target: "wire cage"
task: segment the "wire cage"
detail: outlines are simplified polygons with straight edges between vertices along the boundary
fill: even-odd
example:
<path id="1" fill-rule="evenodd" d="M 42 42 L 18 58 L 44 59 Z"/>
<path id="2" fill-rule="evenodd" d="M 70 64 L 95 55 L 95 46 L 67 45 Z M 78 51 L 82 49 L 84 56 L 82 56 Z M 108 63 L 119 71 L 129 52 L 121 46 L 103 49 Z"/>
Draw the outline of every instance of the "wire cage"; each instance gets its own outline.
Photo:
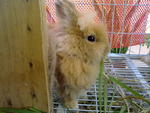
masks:
<path id="1" fill-rule="evenodd" d="M 74 3 L 79 11 L 86 11 L 91 10 L 97 12 L 97 16 L 94 21 L 100 22 L 101 19 L 106 22 L 108 29 L 108 34 L 111 47 L 111 54 L 109 54 L 108 58 L 105 62 L 105 69 L 107 74 L 112 75 L 118 79 L 129 87 L 133 89 L 143 96 L 145 99 L 150 100 L 150 66 L 141 61 L 140 57 L 149 53 L 150 49 L 147 44 L 149 44 L 150 36 L 150 0 L 73 0 Z M 127 105 L 125 106 L 130 106 L 126 99 L 124 99 L 121 101 L 118 100 L 125 96 L 131 99 L 134 105 L 124 112 L 133 113 L 141 113 L 142 109 L 140 107 L 149 108 L 150 106 L 144 101 L 140 99 L 134 98 L 130 91 L 126 91 L 126 90 L 114 85 L 113 83 L 109 83 L 106 87 L 103 83 L 100 92 L 99 87 L 99 80 L 97 80 L 96 84 L 91 87 L 91 89 L 87 90 L 86 95 L 82 95 L 78 100 L 79 109 L 64 109 L 58 99 L 53 101 L 54 107 L 54 113 L 67 113 L 77 111 L 80 113 L 117 113 L 117 109 L 118 110 L 124 111 L 123 105 L 122 101 Z M 55 12 L 55 8 L 54 4 L 55 0 L 46 0 L 46 6 L 48 22 L 52 24 L 57 22 Z M 103 93 L 105 96 L 104 91 L 106 88 L 107 90 L 107 103 L 104 103 L 105 98 L 99 97 L 99 93 Z M 135 110 L 136 107 L 139 107 L 141 111 L 139 109 Z M 100 102 L 99 98 L 103 98 Z M 150 111 L 146 112 L 149 113 Z"/>

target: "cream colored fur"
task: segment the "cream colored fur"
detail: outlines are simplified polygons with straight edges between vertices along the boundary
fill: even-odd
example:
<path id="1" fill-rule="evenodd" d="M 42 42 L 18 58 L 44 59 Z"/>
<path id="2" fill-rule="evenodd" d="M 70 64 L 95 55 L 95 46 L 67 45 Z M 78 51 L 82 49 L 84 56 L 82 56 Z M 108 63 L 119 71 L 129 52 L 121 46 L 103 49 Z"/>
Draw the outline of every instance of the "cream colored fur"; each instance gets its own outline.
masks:
<path id="1" fill-rule="evenodd" d="M 57 16 L 58 16 L 59 22 L 54 28 L 50 28 L 49 30 L 50 38 L 54 41 L 53 44 L 55 44 L 56 53 L 57 57 L 56 70 L 55 76 L 58 84 L 58 90 L 62 99 L 67 107 L 72 108 L 77 108 L 77 103 L 76 99 L 80 94 L 82 92 L 87 89 L 91 87 L 91 85 L 95 83 L 97 75 L 99 74 L 99 68 L 100 62 L 107 54 L 109 50 L 108 40 L 106 32 L 106 29 L 104 25 L 100 23 L 94 23 L 94 20 L 91 19 L 92 15 L 90 18 L 90 13 L 88 13 L 88 16 L 84 15 L 78 13 L 73 4 L 67 0 L 57 0 L 56 4 Z M 87 40 L 88 35 L 92 35 L 96 37 L 96 42 L 91 42 Z"/>

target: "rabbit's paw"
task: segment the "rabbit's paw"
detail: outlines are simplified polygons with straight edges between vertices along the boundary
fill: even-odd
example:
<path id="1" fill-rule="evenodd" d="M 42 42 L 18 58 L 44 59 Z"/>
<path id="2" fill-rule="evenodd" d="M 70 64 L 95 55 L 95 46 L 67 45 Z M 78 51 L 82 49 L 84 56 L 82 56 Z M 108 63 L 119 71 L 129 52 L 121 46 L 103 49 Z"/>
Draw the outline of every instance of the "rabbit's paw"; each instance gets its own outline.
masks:
<path id="1" fill-rule="evenodd" d="M 65 107 L 72 109 L 78 109 L 78 104 L 77 100 L 66 100 L 65 103 Z"/>

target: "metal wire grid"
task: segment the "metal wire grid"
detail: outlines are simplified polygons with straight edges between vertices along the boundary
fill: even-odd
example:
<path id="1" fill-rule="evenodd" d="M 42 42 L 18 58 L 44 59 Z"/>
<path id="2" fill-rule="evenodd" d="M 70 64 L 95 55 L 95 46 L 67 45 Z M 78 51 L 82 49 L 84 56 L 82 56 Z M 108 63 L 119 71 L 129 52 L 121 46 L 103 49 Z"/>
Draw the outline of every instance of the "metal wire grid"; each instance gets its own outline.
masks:
<path id="1" fill-rule="evenodd" d="M 127 56 L 124 56 L 119 55 L 115 56 L 110 56 L 108 61 L 105 62 L 105 66 L 107 73 L 117 77 L 120 80 L 128 86 L 132 88 L 136 91 L 140 93 L 142 95 L 147 99 L 150 99 L 150 68 L 149 66 L 144 64 L 135 57 L 131 59 Z M 87 95 L 82 95 L 78 100 L 79 109 L 68 110 L 62 107 L 62 106 L 58 101 L 54 101 L 54 112 L 57 113 L 72 113 L 73 111 L 77 111 L 80 113 L 99 113 L 99 107 L 100 105 L 98 99 L 98 93 L 99 89 L 98 82 L 90 88 L 87 92 Z M 109 85 L 107 90 L 108 90 L 108 103 L 107 113 L 110 113 L 122 108 L 121 104 L 115 104 L 111 106 L 109 106 L 111 102 L 113 93 L 116 95 L 113 97 L 113 101 L 114 103 L 121 97 L 120 93 L 117 92 L 114 86 L 110 85 Z M 138 104 L 145 107 L 148 107 L 148 105 L 141 101 L 137 101 Z M 130 92 L 125 91 L 125 95 L 128 96 L 132 96 Z M 104 110 L 100 112 L 104 113 Z"/>
<path id="2" fill-rule="evenodd" d="M 150 86 L 149 82 L 150 76 L 150 67 L 144 63 L 139 60 L 141 59 L 138 59 L 138 56 L 132 57 L 131 58 L 128 56 L 121 56 L 117 57 L 112 57 L 110 58 L 112 66 L 114 66 L 110 69 L 113 70 L 115 72 L 115 76 L 116 76 L 121 79 L 121 81 L 139 92 L 143 95 L 145 96 L 149 95 L 148 97 L 150 98 L 149 96 L 150 96 Z"/>
<path id="3" fill-rule="evenodd" d="M 140 72 L 143 76 L 146 81 L 147 81 L 148 85 L 150 85 L 150 76 L 149 78 L 150 74 L 150 67 L 140 67 L 138 68 Z"/>
<path id="4" fill-rule="evenodd" d="M 119 53 L 121 53 L 121 48 L 122 50 L 123 46 L 121 46 L 123 42 L 123 40 L 122 36 L 125 35 L 132 35 L 130 39 L 130 46 L 127 48 L 129 48 L 128 50 L 128 54 L 133 54 L 132 51 L 134 51 L 134 48 L 132 48 L 133 39 L 134 35 L 137 35 L 146 37 L 150 37 L 150 30 L 147 30 L 150 26 L 150 14 L 148 19 L 144 26 L 146 26 L 146 31 L 146 33 L 144 29 L 140 32 L 137 33 L 133 32 L 135 28 L 135 26 L 133 26 L 133 30 L 130 32 L 125 32 L 125 23 L 124 23 L 125 21 L 126 11 L 129 6 L 133 6 L 141 8 L 150 6 L 150 2 L 147 4 L 140 4 L 136 3 L 138 2 L 138 0 L 133 1 L 135 2 L 135 4 L 130 4 L 128 0 L 125 0 L 124 3 L 124 4 L 108 3 L 94 3 L 94 0 L 91 1 L 93 1 L 92 4 L 95 5 L 109 6 L 113 6 L 113 9 L 115 9 L 117 5 L 118 6 L 125 6 L 121 8 L 123 8 L 123 12 L 122 13 L 123 19 L 121 25 L 121 31 L 119 32 L 114 31 L 114 23 L 115 19 L 114 21 L 115 12 L 114 12 L 115 10 L 113 10 L 112 14 L 113 14 L 112 17 L 113 15 L 112 19 L 111 23 L 112 23 L 111 31 L 108 32 L 109 35 L 110 33 L 110 44 L 112 48 L 112 41 L 114 33 L 116 35 L 120 35 L 121 40 L 120 43 L 120 49 Z M 146 54 L 149 52 L 141 52 L 145 50 L 142 45 L 143 44 L 142 41 L 139 45 L 138 52 L 135 53 L 139 55 L 142 54 Z M 76 2 L 76 4 L 81 5 L 91 5 L 87 3 L 86 4 L 81 2 Z M 105 11 L 102 9 L 103 16 L 104 16 Z M 149 51 L 150 53 L 150 49 L 149 47 Z M 103 18 L 105 17 L 101 17 Z"/>
<path id="5" fill-rule="evenodd" d="M 121 48 L 119 52 L 120 54 L 122 47 L 123 49 L 123 40 L 122 36 L 125 35 L 132 35 L 129 42 L 130 42 L 129 51 L 128 49 L 128 54 L 133 54 L 132 52 L 133 50 L 131 44 L 132 46 L 133 40 L 134 35 L 137 35 L 146 37 L 150 37 L 150 31 L 145 32 L 145 30 L 144 28 L 141 32 L 135 33 L 134 31 L 135 27 L 134 25 L 132 31 L 128 32 L 125 32 L 125 21 L 126 11 L 129 6 L 133 6 L 137 7 L 141 9 L 145 7 L 149 7 L 150 6 L 150 2 L 146 4 L 142 3 L 144 4 L 138 4 L 138 1 L 140 0 L 134 0 L 134 3 L 136 4 L 130 4 L 128 0 L 124 0 L 124 4 L 120 4 L 113 2 L 115 3 L 104 3 L 106 2 L 100 3 L 94 3 L 94 0 L 92 0 L 92 4 L 95 5 L 109 6 L 113 6 L 114 9 L 116 8 L 116 6 L 122 7 L 123 9 L 122 15 L 119 16 L 123 16 L 123 19 L 121 25 L 121 31 L 119 32 L 114 31 L 114 23 L 115 19 L 114 21 L 115 17 L 114 19 L 115 13 L 113 9 L 112 16 L 113 16 L 112 18 L 112 22 L 111 20 L 112 26 L 111 31 L 108 32 L 109 35 L 110 33 L 110 44 L 112 48 L 112 41 L 114 33 L 116 35 L 120 35 L 121 40 L 120 41 L 120 48 Z M 135 54 L 147 54 L 147 52 L 142 52 L 141 53 L 142 49 L 146 49 L 142 47 L 143 42 L 142 41 L 139 45 L 139 49 L 138 49 L 139 51 Z M 75 4 L 82 5 L 90 5 L 89 3 L 85 3 L 77 0 L 79 2 L 75 2 Z M 146 29 L 150 27 L 150 21 L 148 21 L 149 19 L 146 21 L 148 22 L 145 22 L 144 26 L 147 26 Z M 102 9 L 103 17 L 105 12 L 103 9 Z M 135 21 L 134 19 L 133 21 Z M 149 50 L 150 52 L 150 49 Z"/>
<path id="6" fill-rule="evenodd" d="M 114 19 L 115 13 L 113 10 L 112 14 L 113 12 L 112 23 L 111 21 L 112 25 L 111 32 L 108 32 L 108 35 L 109 33 L 111 37 L 110 40 L 110 44 L 112 47 L 112 42 L 113 34 L 121 35 L 121 39 L 120 44 L 121 42 L 120 47 L 121 48 L 123 48 L 121 45 L 122 45 L 122 40 L 123 42 L 122 36 L 126 34 L 131 35 L 132 35 L 130 40 L 130 44 L 128 54 L 131 54 L 132 52 L 132 46 L 131 46 L 133 42 L 132 39 L 133 36 L 136 35 L 143 36 L 147 37 L 150 36 L 150 31 L 147 30 L 146 34 L 143 28 L 142 32 L 138 33 L 135 33 L 133 32 L 135 28 L 135 26 L 133 26 L 133 28 L 132 32 L 128 33 L 130 32 L 125 32 L 125 23 L 124 23 L 125 21 L 126 11 L 129 5 L 130 6 L 141 7 L 142 5 L 142 8 L 150 5 L 150 3 L 148 4 L 137 4 L 138 0 L 133 1 L 136 3 L 134 4 L 129 4 L 129 2 L 130 1 L 126 0 L 124 2 L 124 4 L 118 4 L 112 3 L 114 4 L 110 3 L 111 4 L 106 3 L 102 3 L 94 4 L 95 5 L 104 5 L 108 6 L 107 5 L 111 6 L 112 5 L 115 10 L 116 6 L 124 6 L 123 9 L 122 16 L 123 14 L 123 20 L 121 26 L 121 32 L 116 32 L 114 31 L 114 27 L 113 23 L 114 25 Z M 142 43 L 140 44 L 139 45 L 139 52 L 135 54 L 141 54 L 142 47 Z M 149 28 L 150 26 L 149 24 L 150 22 L 149 20 L 148 22 L 149 18 L 145 24 L 145 27 L 147 23 L 147 28 Z M 121 49 L 120 49 L 119 54 L 121 51 Z M 104 9 L 103 12 L 104 14 Z M 150 52 L 150 49 L 149 50 Z"/>

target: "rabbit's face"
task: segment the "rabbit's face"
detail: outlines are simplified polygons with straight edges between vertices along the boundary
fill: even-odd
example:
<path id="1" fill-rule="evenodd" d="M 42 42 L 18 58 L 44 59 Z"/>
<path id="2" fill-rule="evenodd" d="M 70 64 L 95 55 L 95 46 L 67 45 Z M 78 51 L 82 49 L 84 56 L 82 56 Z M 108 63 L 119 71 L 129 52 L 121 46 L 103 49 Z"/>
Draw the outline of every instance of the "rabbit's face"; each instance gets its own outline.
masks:
<path id="1" fill-rule="evenodd" d="M 85 50 L 83 50 L 83 53 L 87 54 L 87 58 L 90 60 L 91 60 L 95 59 L 96 61 L 100 59 L 107 54 L 108 50 L 109 50 L 108 45 L 108 40 L 105 26 L 101 23 L 94 23 L 94 19 L 90 21 L 88 19 L 86 23 L 86 19 L 84 15 L 83 18 L 79 19 L 79 20 L 78 24 L 79 22 L 80 29 L 83 34 L 84 35 L 80 37 L 82 40 L 84 46 L 85 44 Z"/>
<path id="2" fill-rule="evenodd" d="M 92 23 L 86 23 L 86 25 L 85 27 L 81 27 L 85 25 L 81 25 L 86 21 L 86 19 L 82 21 L 84 22 L 82 24 L 80 19 L 80 24 L 78 26 L 77 30 L 72 28 L 68 29 L 67 37 L 68 41 L 67 44 L 66 49 L 70 55 L 72 55 L 81 58 L 86 61 L 93 62 L 93 61 L 97 62 L 104 56 L 105 56 L 109 49 L 108 48 L 108 41 L 105 27 L 101 24 Z"/>
<path id="3" fill-rule="evenodd" d="M 66 53 L 71 56 L 79 58 L 87 62 L 95 62 L 99 63 L 99 62 L 107 53 L 109 49 L 108 44 L 108 40 L 105 26 L 101 23 L 95 23 L 94 20 L 93 16 L 89 15 L 92 13 L 87 13 L 86 15 L 82 15 L 78 12 L 73 4 L 66 0 L 62 1 L 64 2 L 58 2 L 62 0 L 58 0 L 56 4 L 57 15 L 60 23 L 58 24 L 60 25 L 62 30 L 61 32 L 64 32 L 62 36 L 60 36 L 60 43 L 61 47 L 60 48 Z"/>

